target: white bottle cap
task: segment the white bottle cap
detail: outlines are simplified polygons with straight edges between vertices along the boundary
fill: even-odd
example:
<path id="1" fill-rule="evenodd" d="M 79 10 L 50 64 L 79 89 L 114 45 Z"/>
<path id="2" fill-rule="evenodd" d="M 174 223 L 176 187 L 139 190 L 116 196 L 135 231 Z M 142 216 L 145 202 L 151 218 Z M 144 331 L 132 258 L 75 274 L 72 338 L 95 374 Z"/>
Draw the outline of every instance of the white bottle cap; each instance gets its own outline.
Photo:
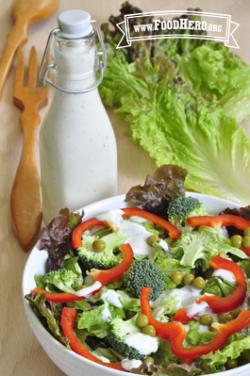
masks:
<path id="1" fill-rule="evenodd" d="M 58 24 L 62 32 L 61 35 L 66 38 L 80 38 L 89 35 L 93 30 L 91 23 L 91 17 L 89 13 L 85 11 L 77 9 L 75 10 L 68 10 L 63 12 L 59 14 L 58 19 Z"/>

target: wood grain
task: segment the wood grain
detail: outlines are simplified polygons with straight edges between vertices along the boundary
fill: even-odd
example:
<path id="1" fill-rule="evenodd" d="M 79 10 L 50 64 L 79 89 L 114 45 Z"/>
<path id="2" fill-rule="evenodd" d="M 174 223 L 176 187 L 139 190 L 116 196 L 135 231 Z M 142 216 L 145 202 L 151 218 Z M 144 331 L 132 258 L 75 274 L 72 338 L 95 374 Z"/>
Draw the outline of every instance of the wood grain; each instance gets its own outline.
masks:
<path id="1" fill-rule="evenodd" d="M 12 104 L 13 71 L 7 81 L 0 103 L 0 250 L 0 304 L 1 308 L 0 319 L 0 376 L 63 376 L 62 372 L 56 368 L 43 351 L 36 341 L 24 317 L 20 284 L 22 272 L 27 255 L 22 252 L 14 235 L 10 223 L 10 212 L 9 199 L 15 173 L 20 156 L 22 136 L 18 120 L 19 112 Z M 182 9 L 200 6 L 207 11 L 228 13 L 233 15 L 233 20 L 241 23 L 236 35 L 241 47 L 239 53 L 250 63 L 249 35 L 250 29 L 249 23 L 250 5 L 249 0 L 210 0 L 206 2 L 202 0 L 191 1 L 187 0 L 136 0 L 132 2 L 146 10 Z M 142 181 L 147 172 L 153 172 L 154 164 L 142 150 L 131 142 L 128 126 L 114 115 L 111 115 L 117 139 L 119 154 L 119 191 L 124 192 L 132 185 Z M 105 21 L 110 13 L 116 13 L 122 1 L 116 0 L 61 0 L 60 10 L 72 8 L 81 8 L 87 10 L 100 22 Z M 26 57 L 31 46 L 35 45 L 41 57 L 49 32 L 55 25 L 55 15 L 44 22 L 32 27 L 29 34 L 29 42 L 26 47 Z M 5 0 L 0 0 L 0 22 L 1 26 L 0 43 L 0 49 L 4 48 L 5 38 L 10 27 L 9 17 L 11 1 Z"/>
<path id="2" fill-rule="evenodd" d="M 10 202 L 11 206 L 12 220 L 16 235 L 22 247 L 25 251 L 29 251 L 35 243 L 39 234 L 42 220 L 42 209 L 41 186 L 37 154 L 38 154 L 37 146 L 38 130 L 41 119 L 39 113 L 40 108 L 48 103 L 48 87 L 44 87 L 38 86 L 38 61 L 35 46 L 30 49 L 27 77 L 27 82 L 25 82 L 25 64 L 22 50 L 19 48 L 17 55 L 15 82 L 13 101 L 16 106 L 21 109 L 20 122 L 23 133 L 23 145 L 21 157 L 17 170 L 11 194 Z"/>
<path id="3" fill-rule="evenodd" d="M 27 31 L 28 27 L 34 23 L 38 22 L 45 19 L 55 12 L 58 7 L 59 1 L 57 0 L 15 0 L 12 7 L 11 16 L 14 23 L 8 34 L 6 44 L 1 56 L 0 61 L 0 95 L 1 95 L 4 84 L 17 48 L 27 41 Z"/>

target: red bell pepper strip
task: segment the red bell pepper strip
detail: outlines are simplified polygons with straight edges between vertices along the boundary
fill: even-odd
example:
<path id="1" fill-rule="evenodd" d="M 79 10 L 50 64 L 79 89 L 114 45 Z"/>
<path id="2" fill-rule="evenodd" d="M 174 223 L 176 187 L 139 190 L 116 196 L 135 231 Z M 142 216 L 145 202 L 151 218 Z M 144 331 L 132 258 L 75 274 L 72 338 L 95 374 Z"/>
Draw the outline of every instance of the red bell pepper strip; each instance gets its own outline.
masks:
<path id="1" fill-rule="evenodd" d="M 217 332 L 214 338 L 208 343 L 195 346 L 188 348 L 183 345 L 184 341 L 186 337 L 186 332 L 183 326 L 182 330 L 174 339 L 171 344 L 172 350 L 176 356 L 185 359 L 195 359 L 210 352 L 214 352 L 224 346 L 230 336 L 242 330 L 250 325 L 250 310 L 247 311 L 243 311 L 239 314 L 237 318 L 226 323 L 222 324 L 217 323 L 214 327 Z"/>
<path id="2" fill-rule="evenodd" d="M 71 293 L 50 293 L 45 290 L 38 288 L 36 288 L 32 290 L 32 293 L 39 294 L 44 294 L 45 296 L 45 300 L 50 301 L 56 303 L 64 303 L 77 301 L 85 299 L 84 298 Z"/>
<path id="3" fill-rule="evenodd" d="M 237 308 L 243 303 L 246 296 L 247 290 L 247 284 L 244 272 L 235 262 L 223 258 L 219 256 L 214 256 L 210 262 L 210 265 L 215 269 L 224 269 L 230 271 L 234 274 L 236 285 L 234 289 L 229 295 L 225 297 L 221 297 L 214 295 L 203 295 L 197 299 L 197 303 L 204 301 L 210 306 L 214 313 L 221 313 L 228 312 Z"/>
<path id="4" fill-rule="evenodd" d="M 104 366 L 115 369 L 123 371 L 123 369 L 120 362 L 110 363 L 102 361 L 93 355 L 83 343 L 77 337 L 74 332 L 74 327 L 77 315 L 77 310 L 74 308 L 64 307 L 62 312 L 61 319 L 61 326 L 63 335 L 68 339 L 71 349 L 75 352 L 87 359 Z"/>
<path id="5" fill-rule="evenodd" d="M 172 321 L 172 322 L 163 323 L 155 319 L 153 315 L 152 314 L 151 308 L 149 303 L 149 299 L 151 288 L 141 288 L 140 298 L 141 306 L 141 312 L 145 315 L 147 316 L 150 325 L 154 326 L 154 327 L 156 331 L 156 335 L 166 340 L 170 340 L 180 333 L 180 329 L 181 331 L 183 325 L 179 322 Z"/>
<path id="6" fill-rule="evenodd" d="M 153 317 L 149 301 L 151 288 L 142 288 L 140 297 L 141 303 L 141 312 L 148 317 L 149 323 L 155 327 L 156 333 L 162 339 L 170 341 L 171 348 L 174 354 L 185 361 L 189 361 L 206 354 L 217 350 L 224 346 L 230 336 L 242 330 L 250 325 L 250 310 L 242 311 L 237 318 L 224 324 L 217 323 L 213 325 L 217 332 L 214 338 L 207 344 L 202 344 L 188 348 L 183 345 L 186 338 L 186 334 L 185 327 L 179 322 L 174 321 L 166 323 L 161 323 Z"/>
<path id="7" fill-rule="evenodd" d="M 92 278 L 94 282 L 99 281 L 101 284 L 103 286 L 122 277 L 124 273 L 128 270 L 131 265 L 133 261 L 134 255 L 132 248 L 129 244 L 122 244 L 119 249 L 123 255 L 123 260 L 117 265 L 112 268 L 105 270 L 101 270 L 93 269 L 88 273 Z M 41 293 L 45 295 L 45 299 L 52 302 L 59 303 L 63 303 L 77 301 L 84 299 L 85 298 L 71 293 L 50 293 L 40 288 L 36 288 L 31 291 L 34 293 L 39 294 Z"/>
<path id="8" fill-rule="evenodd" d="M 250 247 L 241 247 L 241 249 L 246 255 L 250 257 Z"/>
<path id="9" fill-rule="evenodd" d="M 187 218 L 187 223 L 193 227 L 202 226 L 216 227 L 219 226 L 227 226 L 225 227 L 231 226 L 243 231 L 244 230 L 249 227 L 250 227 L 250 221 L 238 216 L 223 214 L 225 215 L 211 216 L 195 216 Z"/>
<path id="10" fill-rule="evenodd" d="M 168 232 L 170 238 L 175 239 L 179 238 L 180 234 L 180 233 L 179 229 L 172 224 L 166 220 L 154 214 L 144 210 L 137 208 L 123 208 L 124 215 L 123 216 L 124 218 L 128 218 L 132 216 L 138 216 L 150 221 L 154 224 L 159 226 L 163 228 L 164 230 Z"/>
<path id="11" fill-rule="evenodd" d="M 244 272 L 237 264 L 232 261 L 223 258 L 219 256 L 216 256 L 211 259 L 210 264 L 214 269 L 224 269 L 229 271 L 233 273 L 236 281 L 236 286 L 232 292 L 228 296 L 224 297 L 220 297 L 215 295 L 203 295 L 196 299 L 196 303 L 199 303 L 203 301 L 207 303 L 214 313 L 223 313 L 231 311 L 239 307 L 244 301 L 247 291 L 247 284 Z M 187 323 L 194 318 L 187 315 L 187 310 L 185 307 L 178 310 L 173 317 L 173 320 L 179 321 L 183 323 Z"/>
<path id="12" fill-rule="evenodd" d="M 131 265 L 133 261 L 134 255 L 133 251 L 130 245 L 128 244 L 122 244 L 119 249 L 123 255 L 123 258 L 121 262 L 112 268 L 105 270 L 92 269 L 88 274 L 92 277 L 93 281 L 99 281 L 104 285 L 105 285 L 113 281 L 120 279 L 123 275 L 128 270 Z"/>
<path id="13" fill-rule="evenodd" d="M 98 226 L 107 227 L 108 225 L 106 222 L 102 221 L 99 220 L 95 218 L 91 218 L 91 219 L 85 221 L 81 223 L 73 230 L 72 234 L 72 238 L 71 242 L 72 246 L 74 249 L 79 248 L 82 246 L 82 236 L 84 232 L 96 226 Z"/>
<path id="14" fill-rule="evenodd" d="M 178 309 L 176 313 L 173 315 L 172 320 L 174 321 L 178 321 L 184 324 L 186 324 L 193 320 L 194 317 L 188 316 L 186 307 L 184 307 L 179 309 Z"/>

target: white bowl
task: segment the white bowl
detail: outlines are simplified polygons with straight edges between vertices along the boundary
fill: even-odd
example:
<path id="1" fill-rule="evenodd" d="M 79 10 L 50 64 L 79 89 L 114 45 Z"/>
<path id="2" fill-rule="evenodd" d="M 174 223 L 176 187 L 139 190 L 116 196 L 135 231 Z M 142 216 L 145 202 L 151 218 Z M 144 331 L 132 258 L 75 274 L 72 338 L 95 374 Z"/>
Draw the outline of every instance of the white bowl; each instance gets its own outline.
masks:
<path id="1" fill-rule="evenodd" d="M 68 376 L 108 376 L 113 375 L 117 376 L 124 375 L 131 376 L 131 373 L 117 371 L 90 361 L 67 349 L 52 336 L 42 325 L 32 310 L 28 302 L 24 298 L 24 306 L 28 322 L 32 329 L 38 341 L 52 361 Z M 23 296 L 31 291 L 35 286 L 34 275 L 45 273 L 45 264 L 47 257 L 47 252 L 42 252 L 35 246 L 30 255 L 26 263 L 23 275 L 22 286 Z M 87 219 L 105 211 L 117 208 L 121 208 L 126 206 L 123 195 L 99 201 L 84 208 L 85 214 L 84 219 Z M 204 205 L 210 214 L 217 213 L 227 207 L 237 207 L 237 205 L 231 202 L 217 198 L 205 195 L 193 193 L 187 195 L 198 198 Z M 248 364 L 237 368 L 214 374 L 213 376 L 250 376 L 250 364 Z"/>

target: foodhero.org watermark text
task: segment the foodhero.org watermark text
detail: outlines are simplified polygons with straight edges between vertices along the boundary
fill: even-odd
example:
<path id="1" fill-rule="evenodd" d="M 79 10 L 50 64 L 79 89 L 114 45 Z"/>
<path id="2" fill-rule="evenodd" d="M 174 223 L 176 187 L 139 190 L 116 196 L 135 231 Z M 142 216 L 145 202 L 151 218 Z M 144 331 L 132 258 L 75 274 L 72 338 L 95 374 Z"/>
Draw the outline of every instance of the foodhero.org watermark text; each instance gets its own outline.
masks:
<path id="1" fill-rule="evenodd" d="M 240 48 L 233 34 L 239 26 L 239 24 L 231 20 L 231 15 L 225 14 L 210 13 L 197 11 L 181 11 L 165 11 L 130 14 L 124 16 L 124 20 L 118 23 L 117 26 L 123 35 L 122 36 L 117 48 L 122 48 L 131 46 L 132 43 L 139 40 L 168 39 L 172 38 L 193 39 L 213 40 L 224 43 L 226 46 L 234 48 Z"/>
<path id="2" fill-rule="evenodd" d="M 208 23 L 207 21 L 190 20 L 182 18 L 179 20 L 165 20 L 157 19 L 152 21 L 152 23 L 146 24 L 133 25 L 134 31 L 136 33 L 140 32 L 153 31 L 160 31 L 158 30 L 164 31 L 169 30 L 167 31 L 178 30 L 189 30 L 204 31 L 208 32 L 211 31 L 221 33 L 222 31 L 222 25 Z"/>

